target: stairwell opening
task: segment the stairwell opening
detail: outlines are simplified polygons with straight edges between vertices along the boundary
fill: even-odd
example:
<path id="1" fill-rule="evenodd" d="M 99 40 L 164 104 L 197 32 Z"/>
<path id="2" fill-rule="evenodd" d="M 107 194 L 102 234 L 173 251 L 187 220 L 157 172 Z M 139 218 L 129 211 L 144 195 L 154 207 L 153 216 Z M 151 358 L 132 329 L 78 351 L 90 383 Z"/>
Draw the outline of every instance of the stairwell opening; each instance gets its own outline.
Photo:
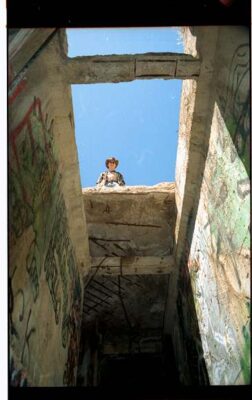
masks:
<path id="1" fill-rule="evenodd" d="M 179 387 L 181 383 L 181 368 L 176 365 L 172 340 L 167 330 L 167 304 L 171 302 L 169 298 L 170 264 L 174 270 L 174 235 L 176 214 L 174 186 L 175 176 L 180 99 L 182 80 L 166 76 L 162 79 L 162 70 L 158 63 L 163 60 L 160 54 L 160 60 L 154 61 L 157 76 L 140 76 L 132 82 L 119 82 L 116 77 L 117 86 L 113 83 L 103 83 L 72 85 L 72 91 L 75 125 L 75 130 L 89 239 L 89 247 L 91 258 L 91 270 L 85 280 L 82 331 L 77 379 L 77 386 L 110 388 L 113 382 L 113 386 L 143 391 L 166 392 L 168 387 Z M 108 155 L 117 155 L 127 185 L 126 190 L 119 193 L 119 201 L 116 192 L 101 193 L 89 186 L 94 186 L 99 173 L 104 169 L 104 162 Z M 163 214 L 156 208 L 157 203 L 162 208 Z M 192 349 L 192 357 L 197 358 L 196 353 Z M 124 273 L 126 263 L 128 270 Z M 133 272 L 128 274 L 129 267 Z"/>
<path id="2" fill-rule="evenodd" d="M 172 384 L 166 371 L 177 371 L 171 380 L 174 385 L 242 385 L 250 383 L 250 311 L 249 158 L 249 121 L 250 99 L 249 76 L 249 32 L 246 27 L 234 26 L 185 28 L 186 54 L 127 55 L 68 58 L 65 29 L 21 29 L 10 39 L 10 71 L 8 92 L 9 112 L 9 243 L 9 270 L 10 386 L 77 386 L 95 386 L 110 387 L 114 373 L 123 387 L 129 386 L 133 391 L 135 383 L 143 393 L 147 389 L 168 393 Z M 156 77 L 157 63 L 164 73 L 183 80 L 175 184 L 130 187 L 107 192 L 87 188 L 81 193 L 79 166 L 75 140 L 73 111 L 70 85 L 137 80 Z M 149 378 L 145 387 L 143 375 Z"/>
<path id="3" fill-rule="evenodd" d="M 123 297 L 123 288 L 136 286 L 132 293 L 137 293 L 138 273 L 134 277 L 121 276 L 120 272 L 116 274 L 117 280 L 110 276 L 95 277 L 93 290 L 101 289 L 108 294 L 110 289 L 116 293 L 115 309 L 119 305 L 126 330 L 116 332 L 120 338 L 126 337 L 126 342 L 117 344 L 116 333 L 109 338 L 112 329 L 103 321 L 116 320 L 113 315 L 109 317 L 109 307 L 90 329 L 96 332 L 96 345 L 88 356 L 84 350 L 81 365 L 85 372 L 79 375 L 79 384 L 109 386 L 116 364 L 125 371 L 126 379 L 117 378 L 125 386 L 138 382 L 140 389 L 145 390 L 141 373 L 138 379 L 131 374 L 135 360 L 136 365 L 148 364 L 145 356 L 149 358 L 149 366 L 162 365 L 162 374 L 153 374 L 153 380 L 148 387 L 162 388 L 164 374 L 167 385 L 167 364 L 172 368 L 172 353 L 176 354 L 176 378 L 172 382 L 177 388 L 181 383 L 198 385 L 240 383 L 249 382 L 250 361 L 248 340 L 249 336 L 249 275 L 248 192 L 249 100 L 249 85 L 248 30 L 237 27 L 213 27 L 208 28 L 187 28 L 185 32 L 187 52 L 200 58 L 192 62 L 200 62 L 198 78 L 184 81 L 181 102 L 180 132 L 176 173 L 176 203 L 175 252 L 178 275 L 171 273 L 165 286 L 169 288 L 165 314 L 170 316 L 160 342 L 158 333 L 139 338 L 139 332 L 132 323 L 134 312 L 140 316 L 141 299 L 153 293 L 160 294 L 162 290 L 146 290 L 147 295 L 136 296 L 135 302 L 139 308 L 129 304 L 134 295 Z M 158 276 L 154 278 L 146 275 L 139 277 L 144 288 L 157 284 L 156 279 L 164 283 L 165 278 Z M 145 304 L 144 317 L 150 316 L 161 305 L 150 300 L 151 306 Z M 93 245 L 107 251 L 100 237 L 96 237 Z M 147 355 L 140 352 L 143 343 L 150 345 Z M 165 343 L 169 342 L 172 337 L 172 351 L 165 350 Z M 122 254 L 120 264 L 114 268 L 125 268 L 125 260 Z M 160 355 L 160 343 L 162 364 L 155 364 Z M 220 50 L 224 43 L 228 43 L 224 53 Z M 239 301 L 234 292 L 238 289 L 240 296 Z M 90 340 L 86 338 L 83 342 L 84 347 Z M 102 211 L 109 214 L 109 206 Z M 153 233 L 152 238 L 156 243 L 157 237 Z M 238 231 L 234 228 L 237 224 L 241 227 Z M 90 305 L 86 297 L 86 308 Z M 150 346 L 155 349 L 151 355 Z M 240 204 L 238 208 L 232 204 Z M 148 343 L 150 336 L 153 341 Z"/>

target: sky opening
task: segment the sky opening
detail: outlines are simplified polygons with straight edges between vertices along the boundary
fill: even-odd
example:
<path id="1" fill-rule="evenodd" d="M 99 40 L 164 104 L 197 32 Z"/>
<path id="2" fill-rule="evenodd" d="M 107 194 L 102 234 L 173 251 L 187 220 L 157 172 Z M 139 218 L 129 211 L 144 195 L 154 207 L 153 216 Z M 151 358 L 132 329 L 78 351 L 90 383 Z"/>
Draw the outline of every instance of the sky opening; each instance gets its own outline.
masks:
<path id="1" fill-rule="evenodd" d="M 178 135 L 179 111 L 182 81 L 173 79 L 169 80 L 154 79 L 152 80 L 136 80 L 132 82 L 72 85 L 72 92 L 75 126 L 76 141 L 78 152 L 81 180 L 82 187 L 95 186 L 97 178 L 101 172 L 106 170 L 105 161 L 107 157 L 114 156 L 120 160 L 117 170 L 123 174 L 127 185 L 154 185 L 161 182 L 173 182 L 175 178 L 175 169 Z M 139 28 L 117 29 L 113 28 L 85 29 L 75 29 L 67 29 L 69 57 L 85 55 L 120 54 L 130 54 L 152 52 L 172 52 L 183 53 L 183 45 L 180 32 L 175 28 Z"/>

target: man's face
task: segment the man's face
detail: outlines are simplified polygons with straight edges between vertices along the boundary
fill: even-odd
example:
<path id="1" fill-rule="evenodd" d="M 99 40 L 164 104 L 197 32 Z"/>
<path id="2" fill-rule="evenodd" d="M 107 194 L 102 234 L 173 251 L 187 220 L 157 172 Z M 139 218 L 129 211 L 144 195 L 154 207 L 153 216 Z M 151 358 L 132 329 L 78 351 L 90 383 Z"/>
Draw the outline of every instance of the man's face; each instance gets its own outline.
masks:
<path id="1" fill-rule="evenodd" d="M 114 171 L 116 167 L 116 165 L 114 161 L 109 161 L 108 164 L 108 168 L 110 172 Z"/>

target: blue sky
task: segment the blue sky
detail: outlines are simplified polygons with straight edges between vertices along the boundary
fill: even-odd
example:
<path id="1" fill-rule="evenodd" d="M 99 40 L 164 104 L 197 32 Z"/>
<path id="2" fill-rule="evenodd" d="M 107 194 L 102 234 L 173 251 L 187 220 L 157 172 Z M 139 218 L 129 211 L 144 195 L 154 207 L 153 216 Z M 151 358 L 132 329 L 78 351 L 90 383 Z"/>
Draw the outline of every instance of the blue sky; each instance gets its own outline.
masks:
<path id="1" fill-rule="evenodd" d="M 72 85 L 72 90 L 75 124 L 75 130 L 79 161 L 82 187 L 94 186 L 99 174 L 106 169 L 105 162 L 106 157 L 114 156 L 120 160 L 117 170 L 123 174 L 127 185 L 152 185 L 165 181 L 172 182 L 175 178 L 175 167 L 177 147 L 179 112 L 182 80 L 165 80 L 155 79 L 153 80 L 137 80 L 132 82 L 77 85 Z M 107 54 L 129 54 L 151 52 L 183 52 L 183 44 L 177 28 L 121 28 L 77 29 L 67 29 L 69 57 L 84 55 Z"/>

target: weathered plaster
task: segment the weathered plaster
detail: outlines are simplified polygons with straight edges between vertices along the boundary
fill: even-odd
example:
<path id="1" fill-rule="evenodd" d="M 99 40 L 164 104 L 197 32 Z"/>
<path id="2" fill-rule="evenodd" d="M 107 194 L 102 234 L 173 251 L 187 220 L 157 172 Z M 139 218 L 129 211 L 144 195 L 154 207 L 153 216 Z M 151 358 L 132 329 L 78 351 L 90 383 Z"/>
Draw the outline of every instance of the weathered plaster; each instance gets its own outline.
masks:
<path id="1" fill-rule="evenodd" d="M 209 122 L 203 136 L 210 138 L 204 153 L 206 162 L 198 169 L 199 179 L 190 180 L 190 170 L 193 166 L 195 154 L 205 150 L 197 138 L 197 149 L 193 145 L 191 136 L 198 132 L 193 131 L 185 135 L 185 124 L 180 124 L 179 147 L 183 152 L 178 152 L 176 180 L 176 198 L 178 209 L 177 227 L 181 229 L 188 198 L 193 195 L 197 186 L 200 191 L 198 199 L 196 195 L 186 230 L 187 252 L 186 263 L 181 266 L 179 283 L 178 308 L 184 317 L 178 321 L 178 326 L 174 335 L 180 365 L 185 357 L 178 347 L 183 337 L 178 338 L 178 330 L 189 331 L 183 318 L 188 314 L 188 297 L 193 297 L 199 328 L 200 337 L 210 383 L 225 385 L 250 383 L 249 317 L 250 301 L 250 278 L 249 193 L 250 186 L 248 173 L 249 169 L 248 160 L 249 110 L 248 33 L 244 27 L 219 27 L 218 36 L 212 71 L 213 77 L 211 89 L 211 106 L 207 115 Z M 200 30 L 195 28 L 196 40 L 187 30 L 186 41 L 190 52 L 195 53 L 192 48 L 196 46 L 204 61 L 204 36 L 200 36 Z M 182 96 L 182 104 L 190 104 L 190 99 L 195 97 L 195 87 L 184 81 Z M 195 126 L 194 121 L 197 116 L 197 108 L 182 108 L 181 121 L 192 118 L 192 130 Z M 196 102 L 201 93 L 198 80 L 196 88 Z M 181 236 L 177 235 L 178 245 L 181 245 Z M 208 27 L 207 30 L 210 34 L 215 28 Z M 180 207 L 182 198 L 184 203 L 184 209 Z M 203 63 L 200 76 L 203 77 Z M 191 282 L 186 286 L 185 281 Z M 190 185 L 186 186 L 186 179 Z"/>

